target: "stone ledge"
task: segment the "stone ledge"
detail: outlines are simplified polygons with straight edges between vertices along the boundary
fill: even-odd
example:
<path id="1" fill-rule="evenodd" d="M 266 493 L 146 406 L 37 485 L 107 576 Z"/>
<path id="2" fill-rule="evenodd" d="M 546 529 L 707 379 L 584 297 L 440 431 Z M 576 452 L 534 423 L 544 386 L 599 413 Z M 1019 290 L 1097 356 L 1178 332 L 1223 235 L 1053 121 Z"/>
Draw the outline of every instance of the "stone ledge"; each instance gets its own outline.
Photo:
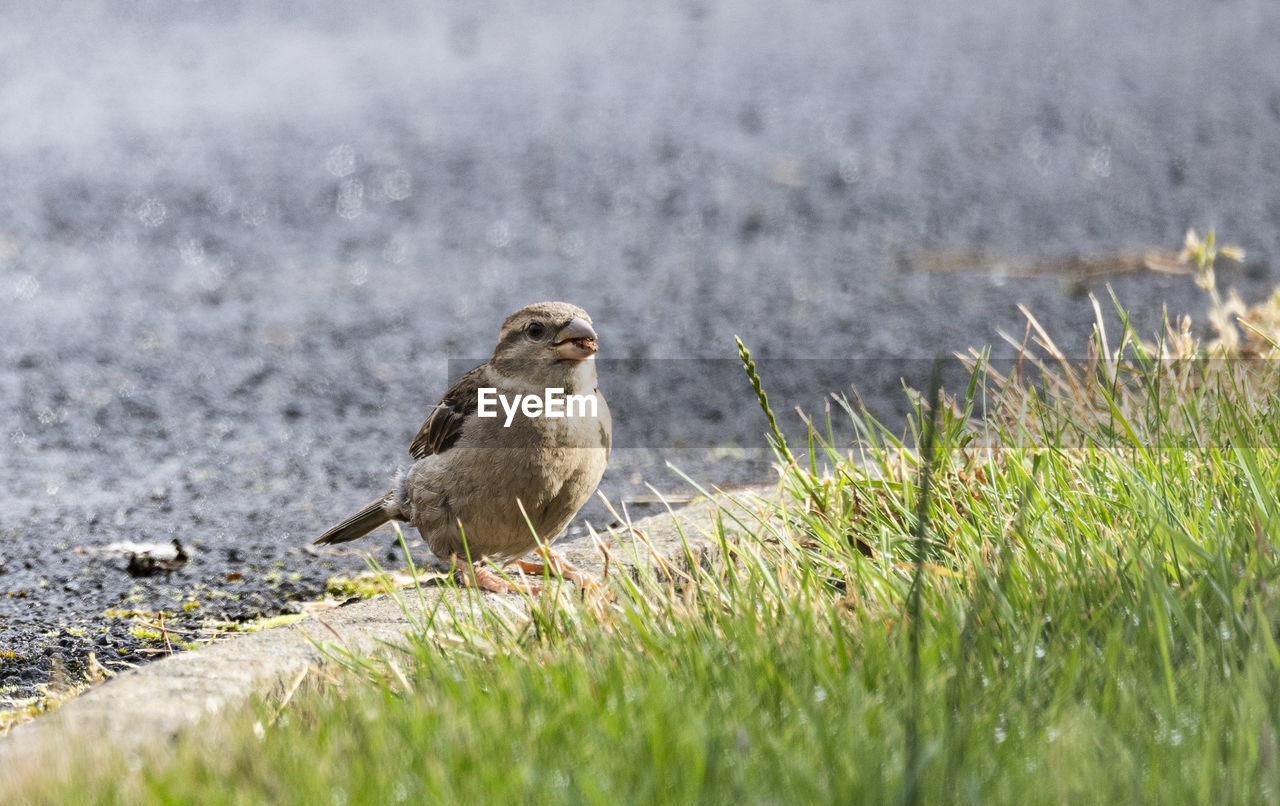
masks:
<path id="1" fill-rule="evenodd" d="M 108 741 L 114 749 L 123 751 L 165 743 L 180 732 L 251 697 L 285 690 L 305 669 L 321 667 L 327 660 L 313 642 L 339 642 L 353 653 L 372 654 L 385 644 L 400 642 L 414 625 L 393 596 L 385 595 L 319 613 L 296 623 L 238 636 L 199 649 L 178 654 L 126 672 L 61 705 L 54 712 L 10 729 L 0 740 L 0 792 L 33 773 L 31 765 L 40 764 L 51 774 L 72 746 Z M 687 567 L 690 555 L 700 564 L 718 553 L 711 531 L 715 510 L 727 499 L 703 500 L 674 511 L 646 517 L 631 524 L 647 537 L 648 548 L 623 528 L 602 536 L 614 547 L 611 574 L 623 569 L 636 570 L 632 558 L 644 559 L 655 554 L 677 568 Z M 590 539 L 579 539 L 556 546 L 572 563 L 599 576 L 605 570 L 602 556 Z M 424 602 L 429 608 L 449 593 L 443 588 L 423 587 Z M 524 598 L 509 594 L 501 598 L 523 608 Z M 416 594 L 409 593 L 409 611 L 417 612 Z M 768 494 L 762 488 L 744 492 L 747 497 Z M 498 602 L 495 594 L 485 594 L 478 601 Z"/>

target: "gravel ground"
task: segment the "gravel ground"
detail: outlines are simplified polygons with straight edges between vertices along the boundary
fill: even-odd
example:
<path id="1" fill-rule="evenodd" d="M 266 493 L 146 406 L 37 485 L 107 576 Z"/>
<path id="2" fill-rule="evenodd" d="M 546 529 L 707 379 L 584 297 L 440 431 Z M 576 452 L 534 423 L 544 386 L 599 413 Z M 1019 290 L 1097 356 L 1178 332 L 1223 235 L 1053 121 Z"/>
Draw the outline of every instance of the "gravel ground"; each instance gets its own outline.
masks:
<path id="1" fill-rule="evenodd" d="M 1254 295 L 1273 287 L 1280 236 L 1280 5 L 1259 0 L 1084 3 L 1000 0 L 983 3 L 657 2 L 638 12 L 616 3 L 454 3 L 429 11 L 407 0 L 360 11 L 355 4 L 143 3 L 4 4 L 0 18 L 0 490 L 0 698 L 28 697 L 50 680 L 83 675 L 90 652 L 107 667 L 143 662 L 161 648 L 122 614 L 169 612 L 168 626 L 278 614 L 320 595 L 329 576 L 364 568 L 361 551 L 310 553 L 313 536 L 382 489 L 447 380 L 486 356 L 503 315 L 535 299 L 569 299 L 592 312 L 603 338 L 602 384 L 619 423 L 618 449 L 603 487 L 615 501 L 688 488 L 663 466 L 670 460 L 702 484 L 727 484 L 769 477 L 760 420 L 733 356 L 736 332 L 761 356 L 783 413 L 854 383 L 876 407 L 899 407 L 898 377 L 922 378 L 927 357 L 1021 332 L 1020 301 L 1077 350 L 1093 315 L 1084 291 L 1105 292 L 1104 280 L 1009 276 L 968 258 L 946 273 L 918 271 L 921 254 L 1091 259 L 1179 243 L 1187 226 L 1211 227 L 1250 250 L 1247 264 L 1220 277 Z M 1144 332 L 1154 332 L 1162 308 L 1200 314 L 1205 304 L 1187 278 L 1145 274 L 1109 278 Z M 130 543 L 169 545 L 176 539 L 189 559 L 174 569 L 129 567 Z M 610 517 L 594 504 L 582 517 L 604 526 Z M 368 543 L 386 561 L 390 537 Z"/>

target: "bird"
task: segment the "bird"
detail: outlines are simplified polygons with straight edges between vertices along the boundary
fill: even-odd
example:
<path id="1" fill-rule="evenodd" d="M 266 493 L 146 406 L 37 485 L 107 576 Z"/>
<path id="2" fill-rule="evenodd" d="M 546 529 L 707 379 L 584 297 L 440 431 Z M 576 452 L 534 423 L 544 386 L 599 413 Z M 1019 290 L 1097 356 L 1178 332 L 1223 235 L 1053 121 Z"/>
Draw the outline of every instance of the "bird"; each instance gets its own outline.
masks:
<path id="1" fill-rule="evenodd" d="M 524 573 L 543 575 L 548 566 L 583 589 L 598 589 L 598 583 L 547 547 L 567 526 L 596 489 L 607 466 L 612 446 L 612 416 L 598 386 L 595 357 L 600 345 L 591 317 L 581 308 L 565 302 L 540 302 L 523 307 L 503 320 L 491 359 L 461 376 L 431 411 L 409 447 L 414 463 L 397 475 L 393 488 L 323 533 L 314 543 L 322 545 L 354 541 L 391 520 L 404 521 L 415 527 L 436 556 L 452 563 L 458 583 L 500 593 L 516 591 L 537 596 L 540 586 L 492 571 L 493 563 L 512 564 Z M 520 560 L 531 551 L 543 557 L 542 565 Z"/>

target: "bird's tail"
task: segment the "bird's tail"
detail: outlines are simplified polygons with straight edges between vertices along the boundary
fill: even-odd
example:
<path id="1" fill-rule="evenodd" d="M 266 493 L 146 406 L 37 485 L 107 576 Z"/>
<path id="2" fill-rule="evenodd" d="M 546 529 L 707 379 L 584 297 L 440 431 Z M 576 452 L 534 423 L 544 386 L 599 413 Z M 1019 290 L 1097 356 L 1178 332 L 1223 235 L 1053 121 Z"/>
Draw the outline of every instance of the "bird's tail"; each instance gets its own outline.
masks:
<path id="1" fill-rule="evenodd" d="M 328 530 L 313 543 L 322 545 L 348 542 L 359 538 L 392 519 L 393 515 L 388 505 L 392 502 L 394 494 L 390 492 L 365 506 L 359 511 Z"/>

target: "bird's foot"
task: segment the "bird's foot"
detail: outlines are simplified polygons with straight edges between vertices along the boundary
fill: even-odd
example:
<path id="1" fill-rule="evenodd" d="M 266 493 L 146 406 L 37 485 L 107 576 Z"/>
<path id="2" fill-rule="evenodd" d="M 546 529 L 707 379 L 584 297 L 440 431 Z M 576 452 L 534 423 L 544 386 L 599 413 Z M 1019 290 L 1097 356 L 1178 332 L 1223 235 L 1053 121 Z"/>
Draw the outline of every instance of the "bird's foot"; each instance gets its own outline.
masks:
<path id="1" fill-rule="evenodd" d="M 507 566 L 514 565 L 526 574 L 542 576 L 549 569 L 554 573 L 575 584 L 585 593 L 600 593 L 604 590 L 601 584 L 592 576 L 569 563 L 562 555 L 545 548 L 540 548 L 536 551 L 543 559 L 543 563 L 517 560 Z"/>
<path id="2" fill-rule="evenodd" d="M 470 586 L 483 590 L 499 593 L 519 592 L 531 596 L 538 596 L 541 592 L 541 587 L 535 583 L 514 579 L 505 578 L 483 565 L 467 564 L 463 563 L 458 566 L 454 574 L 458 584 L 465 587 Z"/>

